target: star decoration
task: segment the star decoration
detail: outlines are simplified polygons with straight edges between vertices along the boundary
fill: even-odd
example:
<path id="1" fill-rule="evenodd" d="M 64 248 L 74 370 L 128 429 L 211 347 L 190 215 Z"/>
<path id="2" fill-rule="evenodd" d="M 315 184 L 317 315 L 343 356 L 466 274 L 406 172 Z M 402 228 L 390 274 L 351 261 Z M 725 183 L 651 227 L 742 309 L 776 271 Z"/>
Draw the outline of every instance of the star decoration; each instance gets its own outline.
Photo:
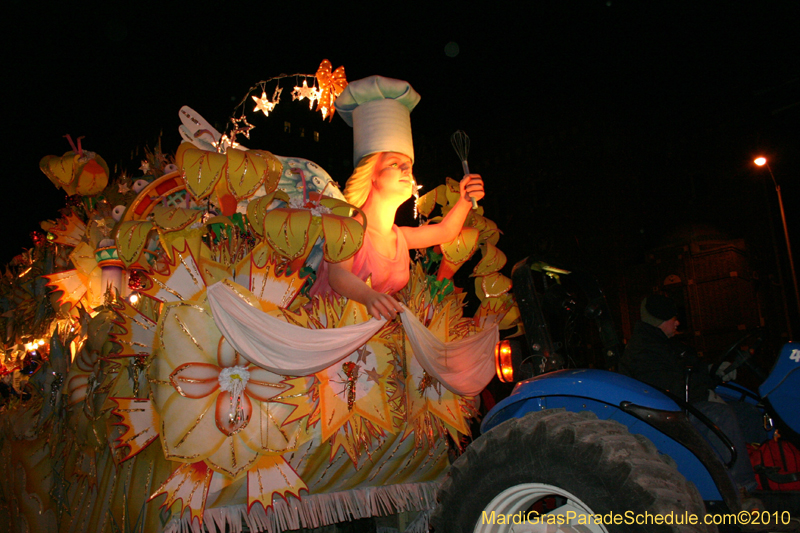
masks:
<path id="1" fill-rule="evenodd" d="M 302 100 L 305 98 L 309 98 L 309 108 L 312 109 L 315 101 L 319 100 L 321 94 L 321 90 L 315 87 L 309 87 L 306 80 L 304 79 L 302 86 L 295 86 L 292 94 L 293 100 Z"/>
<path id="2" fill-rule="evenodd" d="M 371 370 L 364 370 L 364 373 L 368 376 L 367 380 L 372 381 L 377 384 L 378 383 L 381 376 L 377 371 L 375 367 Z"/>
<path id="3" fill-rule="evenodd" d="M 308 87 L 307 80 L 304 80 L 302 86 L 295 86 L 292 93 L 292 97 L 293 101 L 296 100 L 302 100 L 309 96 L 310 87 Z"/>
<path id="4" fill-rule="evenodd" d="M 280 101 L 280 96 L 282 92 L 282 88 L 278 86 L 277 85 L 273 94 L 271 102 L 273 105 L 273 107 L 277 105 Z"/>
<path id="5" fill-rule="evenodd" d="M 118 187 L 119 193 L 123 194 L 127 193 L 131 190 L 129 184 L 126 182 L 119 182 Z"/>
<path id="6" fill-rule="evenodd" d="M 319 100 L 321 96 L 322 92 L 320 89 L 315 87 L 311 89 L 311 94 L 308 96 L 309 100 L 309 109 L 313 109 L 314 103 L 314 102 Z"/>
<path id="7" fill-rule="evenodd" d="M 260 98 L 254 96 L 250 97 L 255 101 L 256 105 L 253 111 L 262 111 L 267 117 L 269 114 L 280 101 L 280 96 L 282 92 L 282 88 L 276 85 L 276 87 L 271 100 L 267 98 L 266 92 L 262 89 L 262 94 Z"/>
<path id="8" fill-rule="evenodd" d="M 143 160 L 141 166 L 139 167 L 141 171 L 142 170 L 144 174 L 147 174 L 150 170 L 150 166 L 148 161 L 147 160 Z"/>
<path id="9" fill-rule="evenodd" d="M 358 354 L 359 354 L 356 362 L 359 363 L 364 362 L 362 363 L 366 364 L 366 360 L 370 352 L 368 350 L 367 346 L 365 345 L 357 349 Z"/>
<path id="10" fill-rule="evenodd" d="M 243 115 L 239 118 L 231 118 L 231 121 L 234 125 L 234 129 L 231 134 L 231 141 L 233 142 L 237 134 L 243 134 L 246 138 L 250 139 L 250 131 L 255 127 L 248 123 L 245 116 Z M 241 125 L 243 122 L 244 126 Z"/>
<path id="11" fill-rule="evenodd" d="M 105 219 L 100 218 L 95 220 L 95 224 L 98 229 L 103 236 L 103 237 L 107 237 L 110 235 L 111 229 L 107 224 Z"/>
<path id="12" fill-rule="evenodd" d="M 252 95 L 252 99 L 256 102 L 256 106 L 253 111 L 261 111 L 266 115 L 264 116 L 269 116 L 269 112 L 273 110 L 275 106 L 267 97 L 266 93 L 263 90 L 260 99 Z"/>

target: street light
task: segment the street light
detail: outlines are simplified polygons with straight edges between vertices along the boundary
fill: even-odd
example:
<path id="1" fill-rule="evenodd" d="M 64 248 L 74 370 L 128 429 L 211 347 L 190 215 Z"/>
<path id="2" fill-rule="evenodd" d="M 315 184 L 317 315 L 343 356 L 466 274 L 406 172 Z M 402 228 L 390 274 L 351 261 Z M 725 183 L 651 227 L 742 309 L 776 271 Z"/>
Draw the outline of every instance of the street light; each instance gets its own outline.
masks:
<path id="1" fill-rule="evenodd" d="M 775 187 L 778 198 L 780 211 L 782 219 L 784 233 L 787 249 L 790 267 L 794 288 L 795 295 L 798 312 L 800 315 L 800 291 L 798 290 L 798 286 L 791 247 L 790 242 L 785 214 L 780 185 L 778 185 L 776 180 L 766 158 L 762 156 L 755 159 L 754 162 L 757 166 L 766 166 Z"/>

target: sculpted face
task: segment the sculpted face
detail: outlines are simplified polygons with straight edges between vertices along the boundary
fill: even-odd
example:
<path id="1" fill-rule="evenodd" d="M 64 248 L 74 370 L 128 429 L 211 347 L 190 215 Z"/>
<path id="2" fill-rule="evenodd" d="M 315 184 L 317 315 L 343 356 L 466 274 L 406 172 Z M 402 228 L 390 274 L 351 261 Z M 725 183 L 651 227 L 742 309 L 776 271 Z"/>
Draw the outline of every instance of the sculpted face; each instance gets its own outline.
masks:
<path id="1" fill-rule="evenodd" d="M 413 162 L 409 157 L 403 154 L 392 152 L 382 153 L 374 172 L 373 177 L 373 190 L 382 197 L 404 201 L 412 196 L 414 184 L 414 179 L 412 173 Z"/>

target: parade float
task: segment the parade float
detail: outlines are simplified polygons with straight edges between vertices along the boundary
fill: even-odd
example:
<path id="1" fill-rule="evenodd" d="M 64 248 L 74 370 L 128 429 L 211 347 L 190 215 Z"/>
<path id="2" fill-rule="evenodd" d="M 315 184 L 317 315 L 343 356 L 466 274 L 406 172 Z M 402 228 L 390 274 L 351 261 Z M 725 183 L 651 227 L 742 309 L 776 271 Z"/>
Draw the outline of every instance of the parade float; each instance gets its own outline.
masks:
<path id="1" fill-rule="evenodd" d="M 420 252 L 410 266 L 410 282 L 395 296 L 406 308 L 395 321 L 373 319 L 362 304 L 339 297 L 308 297 L 321 262 L 337 263 L 353 258 L 363 243 L 366 224 L 325 170 L 311 161 L 240 146 L 252 127 L 246 113 L 267 115 L 278 104 L 283 76 L 258 83 L 243 100 L 256 107 L 238 107 L 227 131 L 220 133 L 188 106 L 180 109 L 182 143 L 174 155 L 150 150 L 139 177 L 112 176 L 104 159 L 77 144 L 63 156 L 46 156 L 39 163 L 43 174 L 69 195 L 58 219 L 43 221 L 31 248 L 7 265 L 1 288 L 4 380 L 9 392 L 0 410 L 0 519 L 14 531 L 105 532 L 170 531 L 281 531 L 311 528 L 367 517 L 422 510 L 416 527 L 423 531 L 440 481 L 470 431 L 469 422 L 479 411 L 476 397 L 494 373 L 493 351 L 499 330 L 516 327 L 519 315 L 504 274 L 505 256 L 496 246 L 501 233 L 479 208 L 470 212 L 456 240 Z M 343 69 L 324 61 L 315 75 L 303 75 L 292 93 L 332 119 L 334 102 L 347 85 Z M 458 182 L 449 180 L 415 200 L 420 225 L 438 221 L 459 199 Z M 453 274 L 477 254 L 470 264 L 478 306 L 474 316 L 463 316 L 467 292 L 453 286 Z"/>

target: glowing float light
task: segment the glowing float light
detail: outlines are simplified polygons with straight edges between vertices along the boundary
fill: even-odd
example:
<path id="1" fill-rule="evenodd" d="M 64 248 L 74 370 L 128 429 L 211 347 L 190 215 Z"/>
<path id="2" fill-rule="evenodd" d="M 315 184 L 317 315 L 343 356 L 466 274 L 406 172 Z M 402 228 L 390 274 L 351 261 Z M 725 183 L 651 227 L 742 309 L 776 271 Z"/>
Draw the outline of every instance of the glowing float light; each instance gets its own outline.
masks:
<path id="1" fill-rule="evenodd" d="M 507 339 L 496 344 L 495 349 L 495 353 L 496 373 L 501 382 L 508 383 L 513 383 L 514 374 L 512 362 L 512 355 L 513 351 L 510 343 Z"/>

